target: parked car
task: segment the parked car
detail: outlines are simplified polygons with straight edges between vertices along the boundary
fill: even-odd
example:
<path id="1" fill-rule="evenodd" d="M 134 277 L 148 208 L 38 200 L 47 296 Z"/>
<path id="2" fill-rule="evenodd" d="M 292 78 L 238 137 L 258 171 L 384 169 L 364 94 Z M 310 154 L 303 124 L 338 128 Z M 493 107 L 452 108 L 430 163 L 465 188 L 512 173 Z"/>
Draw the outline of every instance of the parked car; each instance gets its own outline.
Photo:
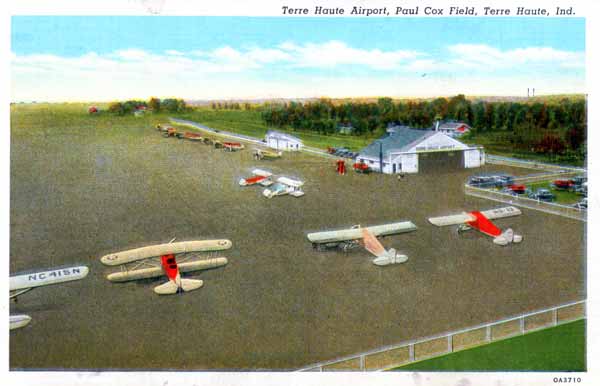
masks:
<path id="1" fill-rule="evenodd" d="M 509 175 L 502 174 L 498 175 L 487 175 L 473 176 L 469 178 L 468 184 L 472 186 L 483 188 L 501 188 L 509 186 L 514 184 L 514 178 Z"/>
<path id="2" fill-rule="evenodd" d="M 558 190 L 570 191 L 575 189 L 575 185 L 573 180 L 567 179 L 563 179 L 565 180 L 554 180 L 551 186 L 555 189 Z"/>
<path id="3" fill-rule="evenodd" d="M 555 200 L 555 195 L 551 193 L 548 189 L 538 189 L 538 190 L 529 194 L 529 198 L 535 199 L 540 201 L 551 202 Z"/>
<path id="4" fill-rule="evenodd" d="M 338 148 L 338 150 L 337 148 L 333 154 L 337 156 L 342 156 L 342 154 L 347 152 L 350 150 L 346 148 Z"/>
<path id="5" fill-rule="evenodd" d="M 578 209 L 587 209 L 588 205 L 587 202 L 587 198 L 583 198 L 582 200 L 574 204 L 573 203 L 573 207 L 577 208 Z"/>

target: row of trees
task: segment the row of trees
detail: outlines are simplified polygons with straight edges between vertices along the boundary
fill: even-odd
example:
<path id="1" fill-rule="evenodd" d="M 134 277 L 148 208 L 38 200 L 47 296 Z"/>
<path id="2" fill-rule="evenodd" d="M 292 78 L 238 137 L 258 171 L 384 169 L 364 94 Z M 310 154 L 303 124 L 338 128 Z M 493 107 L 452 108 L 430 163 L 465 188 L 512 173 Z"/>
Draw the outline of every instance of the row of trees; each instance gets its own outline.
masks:
<path id="1" fill-rule="evenodd" d="M 164 112 L 173 113 L 184 112 L 188 110 L 188 107 L 183 99 L 168 98 L 166 99 L 151 98 L 147 101 L 141 100 L 130 100 L 123 102 L 113 102 L 108 105 L 108 112 L 119 115 L 131 114 L 137 110 L 144 109 L 150 110 L 154 112 Z"/>
<path id="2" fill-rule="evenodd" d="M 471 101 L 462 94 L 451 98 L 438 98 L 431 100 L 421 100 L 395 101 L 390 98 L 381 98 L 374 102 L 351 102 L 335 103 L 327 98 L 304 103 L 294 102 L 279 104 L 266 104 L 263 109 L 262 117 L 267 125 L 278 127 L 289 127 L 301 131 L 314 131 L 324 134 L 334 133 L 339 125 L 353 125 L 355 135 L 372 135 L 383 134 L 386 126 L 391 123 L 401 123 L 417 128 L 431 128 L 436 120 L 455 120 L 465 122 L 471 126 L 475 135 L 479 133 L 502 133 L 500 137 L 509 142 L 511 146 L 536 152 L 561 154 L 568 150 L 577 152 L 582 150 L 586 136 L 586 101 L 582 98 L 572 98 L 550 99 L 543 102 L 537 101 L 510 102 L 500 101 Z"/>
<path id="3" fill-rule="evenodd" d="M 239 110 L 243 109 L 246 110 L 250 110 L 252 109 L 252 105 L 248 102 L 241 104 L 238 102 L 230 102 L 224 101 L 226 102 L 211 102 L 211 105 L 210 105 L 213 110 L 219 110 L 223 109 L 230 110 Z"/>

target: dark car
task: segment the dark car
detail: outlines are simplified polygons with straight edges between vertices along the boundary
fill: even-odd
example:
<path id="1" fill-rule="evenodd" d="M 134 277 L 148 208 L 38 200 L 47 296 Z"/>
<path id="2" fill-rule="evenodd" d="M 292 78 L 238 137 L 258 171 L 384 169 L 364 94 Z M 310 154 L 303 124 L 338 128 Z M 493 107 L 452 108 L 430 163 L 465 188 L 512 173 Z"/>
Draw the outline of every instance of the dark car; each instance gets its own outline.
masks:
<path id="1" fill-rule="evenodd" d="M 550 202 L 554 201 L 555 197 L 555 195 L 551 193 L 548 189 L 538 189 L 538 190 L 529 194 L 529 198 L 535 199 L 541 201 Z"/>
<path id="2" fill-rule="evenodd" d="M 340 148 L 335 151 L 334 155 L 342 157 L 340 156 L 342 156 L 348 152 L 349 152 L 349 149 L 345 148 Z"/>

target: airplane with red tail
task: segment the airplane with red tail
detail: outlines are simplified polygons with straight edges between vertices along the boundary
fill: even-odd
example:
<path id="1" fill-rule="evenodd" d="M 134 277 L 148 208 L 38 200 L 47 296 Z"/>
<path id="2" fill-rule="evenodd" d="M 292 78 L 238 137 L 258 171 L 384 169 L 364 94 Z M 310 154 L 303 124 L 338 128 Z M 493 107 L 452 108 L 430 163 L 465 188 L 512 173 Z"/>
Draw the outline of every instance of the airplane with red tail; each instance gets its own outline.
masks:
<path id="1" fill-rule="evenodd" d="M 240 186 L 249 186 L 259 184 L 266 187 L 274 183 L 270 178 L 272 175 L 272 173 L 264 170 L 259 169 L 255 169 L 251 171 L 254 176 L 246 178 L 242 178 L 238 181 Z"/>
<path id="2" fill-rule="evenodd" d="M 515 234 L 513 230 L 509 228 L 503 231 L 494 224 L 491 220 L 521 215 L 521 211 L 517 208 L 512 206 L 494 209 L 481 212 L 479 211 L 474 211 L 467 213 L 439 217 L 429 218 L 429 222 L 437 226 L 459 225 L 458 232 L 471 229 L 475 229 L 484 234 L 494 238 L 493 242 L 498 245 L 504 246 L 510 243 L 519 243 L 524 238 L 520 235 Z"/>
<path id="3" fill-rule="evenodd" d="M 166 295 L 192 291 L 203 286 L 203 280 L 187 279 L 181 278 L 181 273 L 210 269 L 225 266 L 228 262 L 227 257 L 213 257 L 192 261 L 183 261 L 195 255 L 210 252 L 225 250 L 231 248 L 232 244 L 230 240 L 222 239 L 220 240 L 199 240 L 153 245 L 109 254 L 104 256 L 100 259 L 103 264 L 110 266 L 121 265 L 124 269 L 119 272 L 110 273 L 106 278 L 112 282 L 121 282 L 166 276 L 169 281 L 154 288 L 154 292 L 160 295 Z M 150 259 L 160 256 L 160 264 Z M 175 256 L 184 256 L 178 263 Z"/>

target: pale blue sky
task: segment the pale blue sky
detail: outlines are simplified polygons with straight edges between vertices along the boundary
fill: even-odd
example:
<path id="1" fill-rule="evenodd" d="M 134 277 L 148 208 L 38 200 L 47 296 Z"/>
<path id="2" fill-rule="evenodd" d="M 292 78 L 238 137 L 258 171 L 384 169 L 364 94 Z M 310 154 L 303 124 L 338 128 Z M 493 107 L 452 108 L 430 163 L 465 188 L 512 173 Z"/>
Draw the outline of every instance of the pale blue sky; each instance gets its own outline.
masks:
<path id="1" fill-rule="evenodd" d="M 425 96 L 454 94 L 521 95 L 529 84 L 541 93 L 585 92 L 585 20 L 581 18 L 294 18 L 275 17 L 64 17 L 48 16 L 34 17 L 18 16 L 12 18 L 12 98 L 19 100 L 107 100 L 125 97 L 174 96 L 199 99 L 333 96 Z"/>

